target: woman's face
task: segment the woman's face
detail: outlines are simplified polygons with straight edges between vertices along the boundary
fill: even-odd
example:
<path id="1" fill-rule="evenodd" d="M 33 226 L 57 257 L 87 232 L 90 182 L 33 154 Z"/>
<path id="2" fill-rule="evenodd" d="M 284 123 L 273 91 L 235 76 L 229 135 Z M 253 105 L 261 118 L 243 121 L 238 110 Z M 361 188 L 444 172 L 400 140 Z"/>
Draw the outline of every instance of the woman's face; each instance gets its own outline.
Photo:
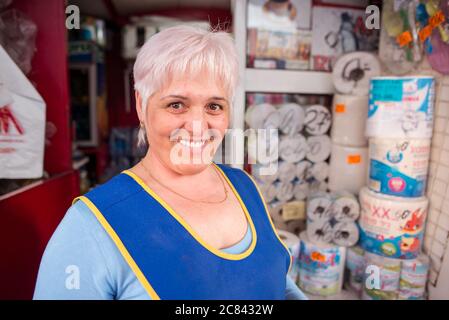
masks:
<path id="1" fill-rule="evenodd" d="M 163 165 L 181 174 L 192 174 L 202 171 L 210 164 L 217 149 L 223 138 L 229 122 L 230 106 L 229 98 L 221 82 L 211 78 L 206 72 L 194 77 L 180 77 L 172 79 L 168 84 L 149 98 L 145 116 L 138 105 L 139 118 L 144 121 L 150 147 L 149 151 L 161 161 Z"/>

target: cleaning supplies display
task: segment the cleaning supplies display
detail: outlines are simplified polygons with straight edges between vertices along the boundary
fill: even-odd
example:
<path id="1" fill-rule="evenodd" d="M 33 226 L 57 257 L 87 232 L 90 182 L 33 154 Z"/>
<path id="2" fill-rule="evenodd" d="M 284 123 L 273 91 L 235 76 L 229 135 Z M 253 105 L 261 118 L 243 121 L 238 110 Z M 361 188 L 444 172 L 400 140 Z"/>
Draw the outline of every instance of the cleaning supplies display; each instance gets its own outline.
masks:
<path id="1" fill-rule="evenodd" d="M 367 137 L 386 138 L 431 138 L 433 127 L 433 121 L 435 82 L 433 77 L 425 76 L 416 76 L 412 77 L 378 77 L 371 79 L 371 86 L 369 103 L 368 118 L 366 126 L 366 133 Z"/>
<path id="2" fill-rule="evenodd" d="M 308 197 L 306 213 L 307 213 L 307 235 L 310 241 L 317 244 L 328 244 L 333 243 L 337 245 L 347 247 L 355 245 L 359 238 L 359 230 L 356 221 L 359 216 L 360 208 L 357 200 L 351 193 L 336 193 L 332 194 L 324 192 L 317 192 Z"/>
<path id="3" fill-rule="evenodd" d="M 430 139 L 370 139 L 369 152 L 370 163 L 369 166 L 369 188 L 375 191 L 385 194 L 407 197 L 419 197 L 425 194 L 430 153 Z"/>
<path id="4" fill-rule="evenodd" d="M 338 58 L 333 69 L 332 76 L 334 85 L 337 91 L 344 95 L 367 96 L 370 85 L 370 78 L 381 75 L 381 67 L 379 61 L 375 55 L 367 52 L 355 51 L 357 52 L 348 53 Z"/>
<path id="5" fill-rule="evenodd" d="M 329 182 L 329 189 L 332 191 L 341 191 L 345 190 L 357 195 L 360 189 L 367 184 L 368 156 L 368 147 L 347 147 L 333 143 L 330 161 Z"/>
<path id="6" fill-rule="evenodd" d="M 363 147 L 367 145 L 367 138 L 365 137 L 366 123 L 366 119 L 368 112 L 368 94 L 365 96 L 359 96 L 335 94 L 333 99 L 332 114 L 332 124 L 331 135 L 333 143 L 351 147 Z"/>
<path id="7" fill-rule="evenodd" d="M 333 245 L 318 245 L 311 242 L 308 238 L 306 232 L 301 232 L 300 237 L 299 272 L 298 283 L 300 288 L 304 291 L 313 295 L 326 296 L 338 294 L 342 289 L 346 252 L 346 248 Z"/>
<path id="8" fill-rule="evenodd" d="M 384 257 L 367 252 L 365 254 L 365 262 L 369 272 L 365 272 L 363 281 L 364 285 L 362 291 L 362 300 L 396 300 L 398 295 L 401 267 L 401 260 Z M 380 281 L 376 283 L 378 279 Z"/>
<path id="9" fill-rule="evenodd" d="M 425 298 L 425 288 L 430 265 L 430 261 L 429 257 L 421 253 L 416 259 L 410 260 L 406 260 L 402 261 L 401 271 L 400 278 L 398 300 L 421 300 Z"/>
<path id="10" fill-rule="evenodd" d="M 412 198 L 395 197 L 376 193 L 365 187 L 359 193 L 361 209 L 361 216 L 359 223 L 361 231 L 360 236 L 360 245 L 367 251 L 387 257 L 406 259 L 412 259 L 417 257 L 420 252 L 422 245 L 424 230 L 424 225 L 427 214 L 428 201 L 426 197 Z"/>

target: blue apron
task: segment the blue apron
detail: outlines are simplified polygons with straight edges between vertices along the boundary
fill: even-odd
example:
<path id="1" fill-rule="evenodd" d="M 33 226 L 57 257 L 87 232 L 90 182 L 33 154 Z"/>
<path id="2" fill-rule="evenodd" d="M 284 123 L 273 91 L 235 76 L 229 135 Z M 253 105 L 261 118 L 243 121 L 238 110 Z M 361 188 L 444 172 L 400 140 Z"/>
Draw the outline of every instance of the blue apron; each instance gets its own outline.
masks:
<path id="1" fill-rule="evenodd" d="M 213 164 L 229 184 L 244 210 L 253 235 L 252 243 L 245 252 L 238 254 L 225 253 L 208 245 L 195 232 L 173 209 L 158 196 L 137 176 L 129 171 L 125 171 L 107 182 L 75 200 L 82 200 L 91 210 L 110 236 L 138 279 L 152 299 L 168 299 L 172 300 L 185 299 L 235 299 L 258 300 L 285 299 L 286 276 L 291 264 L 291 257 L 289 251 L 276 233 L 267 209 L 259 191 L 251 177 L 244 171 L 222 165 Z"/>

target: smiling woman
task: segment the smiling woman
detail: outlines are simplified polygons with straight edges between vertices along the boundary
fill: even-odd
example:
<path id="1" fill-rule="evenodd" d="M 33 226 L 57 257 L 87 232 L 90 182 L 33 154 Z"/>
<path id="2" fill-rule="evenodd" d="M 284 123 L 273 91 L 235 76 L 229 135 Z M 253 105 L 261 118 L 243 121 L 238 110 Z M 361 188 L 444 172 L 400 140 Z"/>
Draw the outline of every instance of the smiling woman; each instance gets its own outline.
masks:
<path id="1" fill-rule="evenodd" d="M 211 32 L 191 27 L 181 26 L 167 29 L 149 39 L 138 55 L 134 69 L 137 113 L 141 124 L 140 143 L 149 145 L 146 155 L 138 164 L 116 176 L 109 181 L 76 199 L 50 241 L 42 259 L 34 299 L 296 299 L 306 298 L 286 275 L 292 261 L 289 252 L 276 233 L 265 204 L 255 183 L 244 171 L 213 163 L 212 159 L 228 127 L 234 92 L 237 84 L 238 66 L 233 39 L 225 32 Z M 76 266 L 79 271 L 76 288 L 67 285 L 66 272 L 68 266 Z"/>

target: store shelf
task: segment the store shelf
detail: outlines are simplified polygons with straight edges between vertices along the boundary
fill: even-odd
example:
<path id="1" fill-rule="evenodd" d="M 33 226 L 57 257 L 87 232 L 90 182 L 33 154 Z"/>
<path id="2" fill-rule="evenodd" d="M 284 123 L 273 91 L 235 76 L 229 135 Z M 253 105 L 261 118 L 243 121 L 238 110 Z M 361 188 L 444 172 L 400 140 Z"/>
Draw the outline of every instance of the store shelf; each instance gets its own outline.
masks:
<path id="1" fill-rule="evenodd" d="M 332 83 L 332 74 L 327 72 L 307 71 L 285 70 L 257 69 L 253 69 L 247 68 L 245 71 L 245 92 L 252 92 L 277 93 L 290 93 L 313 94 L 334 94 L 334 87 Z"/>

